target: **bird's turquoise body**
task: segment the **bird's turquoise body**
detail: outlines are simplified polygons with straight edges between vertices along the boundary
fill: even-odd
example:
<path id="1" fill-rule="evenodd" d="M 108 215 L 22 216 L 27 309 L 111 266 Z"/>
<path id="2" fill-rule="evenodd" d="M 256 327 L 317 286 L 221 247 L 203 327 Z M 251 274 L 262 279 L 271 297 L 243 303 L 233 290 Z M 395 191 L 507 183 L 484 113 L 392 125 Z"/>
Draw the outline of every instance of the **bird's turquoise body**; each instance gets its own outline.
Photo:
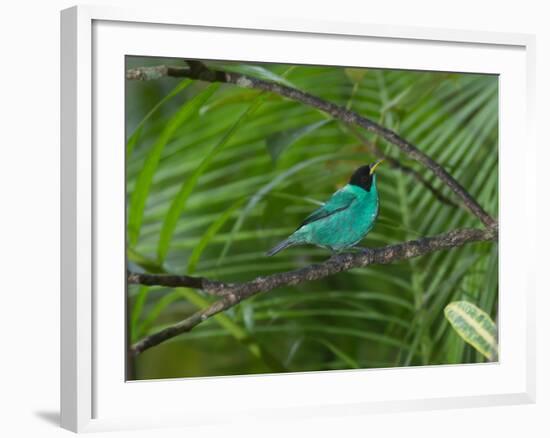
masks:
<path id="1" fill-rule="evenodd" d="M 327 248 L 333 251 L 340 251 L 357 245 L 374 226 L 379 212 L 379 196 L 376 184 L 376 175 L 368 173 L 369 181 L 360 185 L 349 183 L 333 194 L 329 200 L 321 207 L 310 214 L 292 235 L 268 252 L 268 255 L 272 255 L 290 246 L 301 244 L 311 244 Z"/>
<path id="2" fill-rule="evenodd" d="M 323 215 L 324 217 L 305 224 L 289 237 L 289 240 L 295 243 L 301 243 L 312 244 L 328 248 L 334 251 L 339 251 L 353 246 L 359 243 L 373 227 L 379 211 L 379 198 L 375 183 L 368 192 L 357 186 L 348 184 L 333 195 L 323 206 L 310 215 L 314 217 Z"/>

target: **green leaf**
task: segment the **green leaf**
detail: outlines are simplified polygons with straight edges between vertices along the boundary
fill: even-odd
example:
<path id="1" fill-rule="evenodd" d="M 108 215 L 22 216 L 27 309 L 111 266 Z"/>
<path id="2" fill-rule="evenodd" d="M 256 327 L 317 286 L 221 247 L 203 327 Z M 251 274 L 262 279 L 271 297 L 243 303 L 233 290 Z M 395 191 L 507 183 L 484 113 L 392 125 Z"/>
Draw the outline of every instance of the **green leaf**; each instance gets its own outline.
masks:
<path id="1" fill-rule="evenodd" d="M 365 68 L 345 68 L 344 70 L 346 75 L 351 81 L 352 83 L 356 84 L 362 81 L 366 74 L 368 70 Z"/>
<path id="2" fill-rule="evenodd" d="M 149 293 L 150 288 L 146 286 L 140 286 L 138 295 L 137 296 L 135 302 L 131 311 L 131 328 L 132 342 L 136 342 L 138 338 L 138 325 L 145 302 Z"/>
<path id="3" fill-rule="evenodd" d="M 246 103 L 249 103 L 256 99 L 258 94 L 257 90 L 251 89 L 239 89 L 238 93 L 220 96 L 220 97 L 209 102 L 209 104 L 202 107 L 199 114 L 203 115 L 209 112 L 229 107 L 235 105 L 242 105 Z M 280 96 L 275 94 L 266 95 L 266 100 L 273 101 L 283 100 Z"/>
<path id="4" fill-rule="evenodd" d="M 491 361 L 496 361 L 498 356 L 497 329 L 495 324 L 491 319 L 488 314 L 483 311 L 473 304 L 466 301 L 455 301 L 447 305 L 444 310 L 445 316 L 457 333 L 469 344 Z"/>
<path id="5" fill-rule="evenodd" d="M 180 300 L 185 297 L 185 296 L 181 289 L 174 289 L 169 293 L 164 296 L 159 300 L 155 304 L 152 310 L 148 314 L 140 326 L 137 331 L 137 338 L 143 336 L 148 333 L 155 322 L 160 316 L 164 310 L 176 301 Z"/>
<path id="6" fill-rule="evenodd" d="M 229 72 L 239 73 L 244 75 L 253 77 L 285 85 L 291 87 L 295 87 L 292 83 L 283 77 L 271 71 L 259 66 L 240 64 L 239 65 L 235 64 L 236 65 L 223 65 L 217 68 Z"/>
<path id="7" fill-rule="evenodd" d="M 168 94 L 155 105 L 145 116 L 139 123 L 134 131 L 127 141 L 126 150 L 126 160 L 130 160 L 129 159 L 138 140 L 145 124 L 150 118 L 160 107 L 171 99 L 186 88 L 188 87 L 191 81 L 186 79 L 182 81 Z"/>
<path id="8" fill-rule="evenodd" d="M 139 253 L 131 248 L 127 248 L 127 256 L 128 260 L 138 265 L 144 269 L 148 272 L 153 273 L 165 273 L 164 269 L 155 261 Z"/>
<path id="9" fill-rule="evenodd" d="M 359 310 L 337 309 L 325 309 L 307 308 L 309 309 L 290 310 L 268 309 L 264 312 L 257 312 L 254 318 L 258 321 L 263 320 L 285 319 L 308 318 L 322 316 L 342 317 L 342 319 L 353 320 L 357 321 L 363 319 L 370 320 L 389 321 L 405 328 L 408 326 L 407 322 L 403 319 L 371 310 L 370 311 L 363 309 Z"/>
<path id="10" fill-rule="evenodd" d="M 138 140 L 142 133 L 143 129 L 143 122 L 144 122 L 147 117 L 148 119 L 149 113 L 137 127 L 133 133 L 129 138 L 127 141 L 126 146 L 126 160 L 129 160 L 131 156 L 135 146 Z"/>
<path id="11" fill-rule="evenodd" d="M 384 113 L 395 107 L 411 92 L 412 88 L 412 85 L 404 90 L 399 94 L 390 100 L 384 103 L 384 105 L 381 110 L 382 113 Z"/>
<path id="12" fill-rule="evenodd" d="M 243 322 L 246 329 L 247 330 L 251 333 L 254 331 L 255 321 L 254 308 L 250 303 L 246 302 L 242 304 L 242 308 Z"/>
<path id="13" fill-rule="evenodd" d="M 265 196 L 267 197 L 277 198 L 294 201 L 298 201 L 302 203 L 311 204 L 316 206 L 320 206 L 324 205 L 324 202 L 305 196 L 298 196 L 286 193 L 279 192 L 274 192 Z"/>
<path id="14" fill-rule="evenodd" d="M 412 305 L 402 298 L 391 295 L 387 293 L 355 291 L 345 291 L 331 290 L 330 292 L 326 291 L 318 292 L 309 292 L 306 294 L 293 295 L 285 297 L 274 297 L 260 301 L 255 304 L 255 309 L 260 309 L 265 307 L 270 308 L 282 308 L 307 302 L 317 303 L 325 301 L 331 302 L 336 301 L 340 301 L 348 305 L 352 305 L 357 302 L 366 301 L 368 306 L 373 306 L 372 301 L 378 301 L 387 303 L 389 305 L 395 305 L 406 309 L 412 312 L 413 308 Z"/>
<path id="15" fill-rule="evenodd" d="M 213 319 L 231 335 L 247 347 L 251 354 L 260 360 L 273 372 L 284 372 L 286 369 L 277 358 L 270 354 L 265 347 L 261 346 L 247 330 L 236 323 L 226 313 L 220 313 L 213 316 Z M 211 303 L 193 290 L 184 288 L 178 288 L 183 297 L 199 308 L 205 308 Z"/>
<path id="16" fill-rule="evenodd" d="M 163 150 L 165 146 L 172 138 L 177 129 L 197 111 L 219 87 L 219 84 L 212 84 L 207 88 L 192 99 L 184 104 L 170 119 L 152 147 L 137 178 L 134 190 L 131 196 L 128 218 L 128 237 L 130 246 L 135 246 L 138 239 L 143 218 L 143 214 L 146 202 L 155 172 L 157 168 Z"/>
<path id="17" fill-rule="evenodd" d="M 239 199 L 215 220 L 202 236 L 198 244 L 194 248 L 188 260 L 187 271 L 187 275 L 192 275 L 195 271 L 200 258 L 204 250 L 208 244 L 220 229 L 232 215 L 241 205 L 245 199 Z"/>
<path id="18" fill-rule="evenodd" d="M 286 130 L 275 133 L 267 137 L 266 144 L 268 150 L 274 163 L 275 163 L 282 152 L 290 146 L 306 135 L 321 127 L 332 120 L 325 119 L 323 120 L 294 129 Z"/>
<path id="19" fill-rule="evenodd" d="M 316 341 L 322 344 L 328 348 L 334 355 L 345 363 L 349 367 L 355 369 L 359 369 L 360 367 L 359 363 L 350 356 L 340 349 L 333 344 L 326 340 L 321 338 L 315 338 Z"/>
<path id="20" fill-rule="evenodd" d="M 243 113 L 228 131 L 224 135 L 221 139 L 204 158 L 188 179 L 184 181 L 172 202 L 162 225 L 157 250 L 157 259 L 160 264 L 163 263 L 168 252 L 172 237 L 178 221 L 185 208 L 187 201 L 196 185 L 200 177 L 208 167 L 214 158 L 223 148 L 228 142 L 232 136 L 243 123 L 261 104 L 263 100 L 264 93 L 260 93 L 257 98 Z"/>

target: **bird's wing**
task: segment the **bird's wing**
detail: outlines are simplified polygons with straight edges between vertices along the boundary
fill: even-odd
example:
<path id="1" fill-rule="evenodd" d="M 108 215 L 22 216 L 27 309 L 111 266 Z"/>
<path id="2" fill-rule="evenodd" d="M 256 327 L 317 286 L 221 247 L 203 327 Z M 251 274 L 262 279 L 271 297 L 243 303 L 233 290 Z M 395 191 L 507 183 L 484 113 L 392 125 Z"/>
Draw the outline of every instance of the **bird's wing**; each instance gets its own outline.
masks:
<path id="1" fill-rule="evenodd" d="M 339 190 L 322 206 L 307 216 L 298 229 L 307 224 L 329 217 L 350 207 L 352 203 L 356 200 L 356 196 L 352 193 Z"/>

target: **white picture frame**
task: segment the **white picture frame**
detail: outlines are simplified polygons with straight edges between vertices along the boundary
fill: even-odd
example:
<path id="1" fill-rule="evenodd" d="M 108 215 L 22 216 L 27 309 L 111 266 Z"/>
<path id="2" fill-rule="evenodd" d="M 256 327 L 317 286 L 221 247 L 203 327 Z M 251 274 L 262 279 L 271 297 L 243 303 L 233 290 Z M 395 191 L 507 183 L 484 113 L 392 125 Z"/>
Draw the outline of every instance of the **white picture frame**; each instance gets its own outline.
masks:
<path id="1" fill-rule="evenodd" d="M 535 179 L 533 162 L 535 145 L 529 120 L 533 119 L 534 71 L 534 36 L 526 35 L 336 22 L 311 22 L 304 20 L 248 17 L 227 19 L 200 13 L 79 6 L 61 12 L 62 140 L 62 217 L 61 426 L 76 432 L 206 424 L 215 416 L 217 422 L 337 415 L 527 403 L 534 402 L 534 302 L 528 278 L 532 268 L 528 257 L 517 249 L 535 244 L 535 219 L 523 208 L 512 208 L 509 199 L 522 199 L 525 205 L 534 205 Z M 373 50 L 369 66 L 495 73 L 501 75 L 500 115 L 500 286 L 500 363 L 397 369 L 132 382 L 124 382 L 124 301 L 125 297 L 124 234 L 124 119 L 123 54 L 292 62 L 307 53 L 307 63 L 350 65 L 350 56 L 363 45 Z M 526 153 L 513 163 L 507 158 L 509 149 L 520 141 Z M 196 42 L 191 50 L 173 42 L 183 34 Z M 174 402 L 183 389 L 191 397 L 186 406 Z M 251 34 L 255 40 L 243 51 L 243 44 Z M 226 409 L 228 401 L 222 394 L 231 394 L 232 409 Z M 510 183 L 512 172 L 522 181 L 518 184 Z M 353 65 L 366 65 L 364 59 L 357 58 Z M 222 395 L 213 400 L 209 395 L 214 391 Z"/>

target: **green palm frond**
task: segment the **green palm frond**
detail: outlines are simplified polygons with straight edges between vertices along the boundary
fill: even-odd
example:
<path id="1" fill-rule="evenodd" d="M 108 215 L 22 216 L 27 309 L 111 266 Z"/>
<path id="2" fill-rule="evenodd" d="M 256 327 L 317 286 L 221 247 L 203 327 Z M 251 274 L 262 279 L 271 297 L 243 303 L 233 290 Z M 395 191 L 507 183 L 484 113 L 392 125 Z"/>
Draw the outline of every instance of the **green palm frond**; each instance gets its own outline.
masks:
<path id="1" fill-rule="evenodd" d="M 344 184 L 356 166 L 376 159 L 351 131 L 315 109 L 266 93 L 261 105 L 237 122 L 256 100 L 257 92 L 225 84 L 205 97 L 204 83 L 193 82 L 185 86 L 162 81 L 133 85 L 127 105 L 142 110 L 128 112 L 129 141 L 127 159 L 127 180 L 129 251 L 142 257 L 134 260 L 145 269 L 153 269 L 158 254 L 166 270 L 228 281 L 244 281 L 266 274 L 295 269 L 328 258 L 326 250 L 310 247 L 295 247 L 267 260 L 265 251 L 292 232 L 304 217 Z M 223 314 L 224 321 L 208 321 L 139 358 L 138 375 L 144 378 L 176 376 L 195 376 L 265 372 L 284 363 L 290 371 L 383 366 L 473 362 L 484 360 L 451 329 L 443 314 L 448 302 L 468 299 L 494 319 L 498 300 L 498 251 L 495 244 L 485 243 L 433 254 L 393 265 L 367 267 L 255 297 Z M 230 65 L 225 68 L 285 83 L 357 112 L 394 130 L 443 165 L 492 215 L 498 216 L 498 78 L 486 75 L 368 69 L 356 71 L 324 66 Z M 414 178 L 388 166 L 380 166 L 381 220 L 361 245 L 380 246 L 461 227 L 480 227 L 478 220 L 461 207 L 444 204 Z M 192 290 L 184 293 L 159 288 L 133 287 L 129 292 L 132 338 L 152 332 L 182 318 L 208 298 Z M 459 203 L 451 191 L 422 166 L 402 155 L 395 147 L 365 131 L 364 137 L 386 154 L 421 173 L 439 192 Z M 177 361 L 168 371 L 157 370 L 151 359 Z M 181 115 L 184 105 L 196 99 L 188 114 Z M 261 346 L 260 354 L 251 354 L 250 345 Z"/>

